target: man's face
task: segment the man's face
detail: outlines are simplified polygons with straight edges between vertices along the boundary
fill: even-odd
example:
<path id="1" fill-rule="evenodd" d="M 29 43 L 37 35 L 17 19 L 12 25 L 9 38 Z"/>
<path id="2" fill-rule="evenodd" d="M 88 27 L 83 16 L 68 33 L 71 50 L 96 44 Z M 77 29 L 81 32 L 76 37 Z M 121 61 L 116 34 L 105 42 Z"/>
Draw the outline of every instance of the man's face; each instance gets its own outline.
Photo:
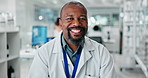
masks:
<path id="1" fill-rule="evenodd" d="M 73 4 L 72 4 L 65 6 L 62 11 L 61 15 L 60 24 L 62 27 L 64 37 L 66 40 L 70 40 L 71 42 L 76 41 L 74 42 L 81 41 L 83 38 L 84 40 L 84 37 L 86 33 L 88 28 L 87 13 L 85 8 L 81 6 Z"/>

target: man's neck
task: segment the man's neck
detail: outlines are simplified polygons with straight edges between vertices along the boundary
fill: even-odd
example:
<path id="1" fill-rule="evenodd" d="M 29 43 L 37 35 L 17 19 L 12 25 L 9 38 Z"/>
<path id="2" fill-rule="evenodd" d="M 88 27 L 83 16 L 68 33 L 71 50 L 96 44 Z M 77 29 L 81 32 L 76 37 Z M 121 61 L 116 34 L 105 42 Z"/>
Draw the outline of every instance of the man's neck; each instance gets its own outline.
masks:
<path id="1" fill-rule="evenodd" d="M 73 51 L 74 53 L 76 51 L 79 45 L 80 44 L 74 44 L 67 40 L 66 41 L 69 46 Z"/>

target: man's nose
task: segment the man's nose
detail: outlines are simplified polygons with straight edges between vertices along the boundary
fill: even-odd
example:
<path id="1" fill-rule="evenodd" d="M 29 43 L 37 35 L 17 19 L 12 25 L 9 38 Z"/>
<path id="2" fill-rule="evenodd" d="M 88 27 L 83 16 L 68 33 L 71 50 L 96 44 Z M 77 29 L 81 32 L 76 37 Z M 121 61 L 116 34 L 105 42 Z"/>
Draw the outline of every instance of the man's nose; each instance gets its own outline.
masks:
<path id="1" fill-rule="evenodd" d="M 76 26 L 80 26 L 81 24 L 81 23 L 79 19 L 75 19 L 73 22 L 73 25 Z"/>

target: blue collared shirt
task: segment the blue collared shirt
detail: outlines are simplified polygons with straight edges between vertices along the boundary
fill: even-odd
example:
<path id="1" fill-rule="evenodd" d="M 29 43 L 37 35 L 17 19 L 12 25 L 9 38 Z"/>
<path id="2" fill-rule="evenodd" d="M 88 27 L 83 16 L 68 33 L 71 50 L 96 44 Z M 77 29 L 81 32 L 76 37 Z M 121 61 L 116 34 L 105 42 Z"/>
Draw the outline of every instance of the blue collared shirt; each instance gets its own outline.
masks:
<path id="1" fill-rule="evenodd" d="M 61 47 L 63 47 L 65 51 L 68 55 L 73 65 L 74 65 L 77 55 L 79 52 L 79 50 L 83 48 L 84 42 L 85 41 L 82 41 L 75 52 L 73 51 L 72 50 L 65 40 L 63 36 L 62 37 L 62 42 L 63 46 Z"/>

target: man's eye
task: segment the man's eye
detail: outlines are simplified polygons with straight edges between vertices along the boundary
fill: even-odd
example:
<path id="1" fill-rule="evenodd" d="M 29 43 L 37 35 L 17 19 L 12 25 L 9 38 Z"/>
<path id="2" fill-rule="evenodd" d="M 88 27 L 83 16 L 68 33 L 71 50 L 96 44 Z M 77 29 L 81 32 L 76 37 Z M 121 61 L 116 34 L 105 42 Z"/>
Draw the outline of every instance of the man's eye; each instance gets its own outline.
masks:
<path id="1" fill-rule="evenodd" d="M 85 18 L 81 18 L 78 20 L 84 21 L 88 19 Z"/>
<path id="2" fill-rule="evenodd" d="M 75 18 L 66 18 L 67 21 L 71 21 Z"/>

